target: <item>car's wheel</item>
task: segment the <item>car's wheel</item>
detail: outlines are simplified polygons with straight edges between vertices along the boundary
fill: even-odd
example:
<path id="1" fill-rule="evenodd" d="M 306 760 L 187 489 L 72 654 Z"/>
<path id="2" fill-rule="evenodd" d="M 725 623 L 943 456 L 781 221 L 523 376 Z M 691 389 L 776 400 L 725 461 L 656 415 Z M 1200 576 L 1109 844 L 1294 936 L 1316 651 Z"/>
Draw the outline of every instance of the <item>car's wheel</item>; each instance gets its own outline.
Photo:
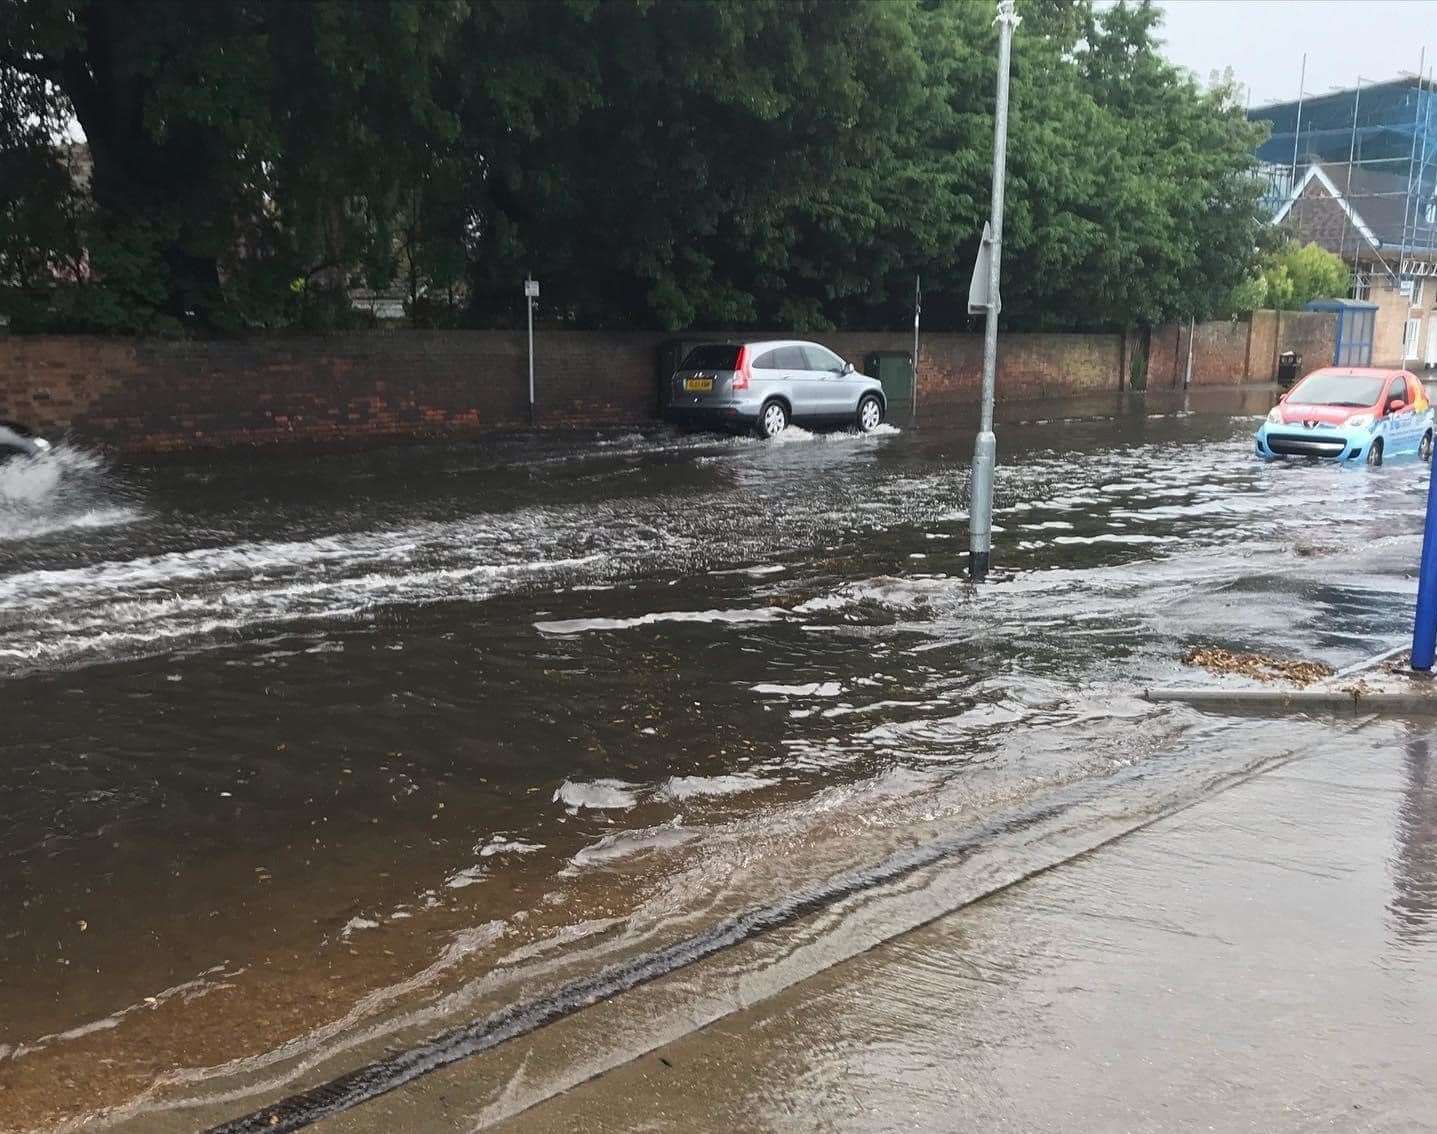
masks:
<path id="1" fill-rule="evenodd" d="M 1430 431 L 1425 432 L 1419 445 L 1418 452 L 1419 458 L 1425 462 L 1430 462 L 1433 452 L 1433 433 Z"/>
<path id="2" fill-rule="evenodd" d="M 774 400 L 767 403 L 761 409 L 757 424 L 757 431 L 760 437 L 767 439 L 772 439 L 785 430 L 789 423 L 788 411 L 782 402 Z"/>
<path id="3" fill-rule="evenodd" d="M 857 421 L 858 427 L 863 433 L 871 432 L 881 424 L 883 419 L 883 408 L 879 399 L 875 396 L 870 394 L 863 397 L 860 401 L 857 411 Z"/>
<path id="4" fill-rule="evenodd" d="M 1376 438 L 1373 442 L 1367 453 L 1366 462 L 1368 466 L 1374 467 L 1381 466 L 1383 462 L 1383 442 L 1381 438 Z"/>

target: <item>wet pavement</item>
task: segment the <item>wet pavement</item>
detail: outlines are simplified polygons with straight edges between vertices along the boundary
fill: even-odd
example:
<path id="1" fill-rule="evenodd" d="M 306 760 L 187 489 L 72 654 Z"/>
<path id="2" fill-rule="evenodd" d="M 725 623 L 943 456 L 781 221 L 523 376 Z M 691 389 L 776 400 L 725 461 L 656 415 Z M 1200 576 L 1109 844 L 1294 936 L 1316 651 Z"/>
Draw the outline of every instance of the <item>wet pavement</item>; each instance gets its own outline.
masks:
<path id="1" fill-rule="evenodd" d="M 1419 729 L 1379 723 L 1036 878 L 892 941 L 537 1105 L 494 1130 L 534 1132 L 826 1130 L 830 1131 L 1411 1131 L 1437 1128 L 1432 1077 L 1437 1033 L 1437 777 L 1425 722 Z M 529 1043 L 524 1075 L 498 1074 L 477 1060 L 415 1090 L 378 1101 L 317 1128 L 329 1134 L 398 1129 L 455 1130 L 543 1095 L 546 1060 L 563 1060 L 558 1035 Z"/>
<path id="2" fill-rule="evenodd" d="M 1184 677 L 1182 651 L 1203 643 L 1351 664 L 1400 642 L 1409 618 L 1426 469 L 1396 461 L 1379 470 L 1255 464 L 1249 439 L 1269 395 L 1238 400 L 1125 399 L 1101 419 L 1064 420 L 1091 407 L 1052 407 L 1002 431 L 992 584 L 976 594 L 961 578 L 969 432 L 933 427 L 762 442 L 648 431 L 331 453 L 236 454 L 114 467 L 70 449 L 48 467 L 0 470 L 0 862 L 0 1130 L 48 1129 L 65 1120 L 184 1130 L 243 1113 L 407 1043 L 698 931 L 723 917 L 950 832 L 990 825 L 982 877 L 966 868 L 908 886 L 927 918 L 947 911 L 946 886 L 972 893 L 1058 861 L 1057 842 L 999 820 L 1065 792 L 1064 854 L 1205 793 L 1217 779 L 1330 736 L 1324 721 L 1272 722 L 1144 702 L 1140 688 Z M 838 958 L 904 927 L 904 915 L 879 902 L 839 908 L 800 929 L 804 956 Z M 747 977 L 757 991 L 808 977 L 769 955 Z"/>

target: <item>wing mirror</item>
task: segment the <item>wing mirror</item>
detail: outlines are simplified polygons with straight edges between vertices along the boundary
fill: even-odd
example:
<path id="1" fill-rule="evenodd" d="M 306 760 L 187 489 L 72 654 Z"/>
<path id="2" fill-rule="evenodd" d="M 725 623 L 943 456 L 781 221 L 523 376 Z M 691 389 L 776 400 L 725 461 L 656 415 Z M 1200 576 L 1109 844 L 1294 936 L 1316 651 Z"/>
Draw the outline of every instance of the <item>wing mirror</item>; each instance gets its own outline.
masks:
<path id="1" fill-rule="evenodd" d="M 1402 411 L 1406 408 L 1406 404 L 1401 398 L 1392 398 L 1387 405 L 1387 413 L 1394 414 Z"/>
<path id="2" fill-rule="evenodd" d="M 855 367 L 851 362 L 845 361 L 841 370 L 841 374 L 845 376 L 855 372 Z"/>
<path id="3" fill-rule="evenodd" d="M 1283 403 L 1287 401 L 1290 395 L 1290 391 L 1281 393 L 1277 400 L 1279 404 Z"/>

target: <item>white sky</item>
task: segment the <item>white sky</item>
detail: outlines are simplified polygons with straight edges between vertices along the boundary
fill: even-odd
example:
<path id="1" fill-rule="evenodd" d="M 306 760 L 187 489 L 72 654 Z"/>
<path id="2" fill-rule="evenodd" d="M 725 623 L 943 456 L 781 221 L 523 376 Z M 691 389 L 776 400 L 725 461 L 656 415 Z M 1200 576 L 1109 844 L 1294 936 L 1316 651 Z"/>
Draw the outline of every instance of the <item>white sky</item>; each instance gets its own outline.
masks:
<path id="1" fill-rule="evenodd" d="M 1327 94 L 1332 87 L 1354 87 L 1359 74 L 1366 80 L 1396 78 L 1401 70 L 1416 74 L 1423 45 L 1427 47 L 1426 68 L 1437 64 L 1437 0 L 1157 0 L 1166 15 L 1161 35 L 1166 42 L 1166 54 L 1173 62 L 1190 69 L 1206 84 L 1210 73 L 1231 66 L 1238 81 L 1249 87 L 1251 106 L 1297 98 L 1303 53 L 1308 54 L 1305 88 L 1308 94 Z"/>

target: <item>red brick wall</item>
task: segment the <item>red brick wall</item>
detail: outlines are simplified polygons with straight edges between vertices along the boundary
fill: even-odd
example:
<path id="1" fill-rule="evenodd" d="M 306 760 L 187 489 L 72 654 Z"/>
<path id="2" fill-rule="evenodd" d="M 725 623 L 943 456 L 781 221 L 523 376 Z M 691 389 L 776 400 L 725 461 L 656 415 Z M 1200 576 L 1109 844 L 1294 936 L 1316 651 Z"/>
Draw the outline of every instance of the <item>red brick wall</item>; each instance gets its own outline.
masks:
<path id="1" fill-rule="evenodd" d="M 1198 323 L 1192 330 L 1192 386 L 1223 386 L 1274 381 L 1278 354 L 1291 349 L 1303 355 L 1304 372 L 1332 363 L 1335 348 L 1336 316 L 1333 312 L 1255 311 L 1247 320 Z M 1153 328 L 1148 367 L 1148 389 L 1181 389 L 1186 371 L 1190 331 L 1187 324 L 1172 324 Z"/>
<path id="2" fill-rule="evenodd" d="M 14 418 L 52 434 L 70 430 L 80 438 L 135 452 L 291 441 L 321 442 L 460 434 L 524 426 L 528 423 L 526 346 L 522 332 L 402 330 L 327 336 L 283 336 L 207 341 L 126 340 L 89 337 L 0 337 L 0 418 Z M 536 382 L 541 426 L 638 423 L 654 416 L 656 352 L 667 334 L 540 330 L 536 334 Z M 1118 390 L 1127 384 L 1122 335 L 1007 334 L 1000 340 L 998 398 L 1012 400 Z M 921 342 L 919 405 L 928 412 L 967 414 L 980 391 L 982 340 L 979 335 L 929 334 Z M 841 332 L 818 336 L 860 368 L 870 350 L 911 351 L 911 333 Z M 1154 329 L 1151 366 L 1161 374 L 1166 329 Z M 1240 380 L 1225 363 L 1226 381 Z"/>
<path id="3" fill-rule="evenodd" d="M 1185 324 L 1164 325 L 1153 329 L 1148 368 L 1148 389 L 1181 389 L 1187 374 L 1189 348 L 1191 339 L 1192 366 L 1191 385 L 1237 385 L 1249 380 L 1248 359 L 1249 323 L 1244 321 L 1218 321 L 1197 324 L 1191 328 Z"/>
<path id="4" fill-rule="evenodd" d="M 1290 312 L 1282 312 L 1280 328 L 1277 333 L 1279 353 L 1291 350 L 1302 356 L 1302 364 L 1299 370 L 1299 376 L 1321 367 L 1333 365 L 1335 351 L 1338 314 L 1321 312 Z"/>

